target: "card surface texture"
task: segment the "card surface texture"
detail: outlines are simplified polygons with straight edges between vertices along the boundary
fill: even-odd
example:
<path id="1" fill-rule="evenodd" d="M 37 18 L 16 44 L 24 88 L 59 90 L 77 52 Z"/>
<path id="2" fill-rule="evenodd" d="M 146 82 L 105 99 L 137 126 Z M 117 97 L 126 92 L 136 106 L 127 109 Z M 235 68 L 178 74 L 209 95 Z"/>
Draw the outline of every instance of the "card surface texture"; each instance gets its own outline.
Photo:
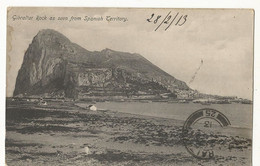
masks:
<path id="1" fill-rule="evenodd" d="M 7 11 L 6 114 L 6 165 L 52 165 L 87 165 L 91 166 L 108 165 L 166 165 L 214 165 L 218 166 L 225 165 L 247 166 L 252 165 L 253 95 L 254 11 L 250 9 L 225 9 L 123 8 L 29 7 L 9 7 Z"/>

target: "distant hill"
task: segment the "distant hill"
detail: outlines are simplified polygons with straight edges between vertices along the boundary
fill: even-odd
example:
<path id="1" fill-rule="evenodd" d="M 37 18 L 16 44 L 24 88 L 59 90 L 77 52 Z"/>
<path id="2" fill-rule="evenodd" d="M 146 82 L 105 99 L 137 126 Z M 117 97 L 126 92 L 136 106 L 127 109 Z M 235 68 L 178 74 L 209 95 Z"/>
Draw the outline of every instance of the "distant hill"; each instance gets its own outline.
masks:
<path id="1" fill-rule="evenodd" d="M 130 97 L 137 96 L 159 96 L 162 94 L 169 95 L 165 97 L 176 98 L 175 91 L 186 90 L 190 90 L 186 83 L 177 79 L 160 69 L 142 56 L 138 54 L 133 54 L 125 52 L 120 52 L 109 49 L 105 49 L 99 52 L 97 51 L 91 52 L 72 42 L 67 37 L 56 31 L 47 29 L 41 31 L 33 38 L 32 42 L 25 53 L 22 65 L 18 73 L 14 92 L 14 96 L 20 95 L 25 96 L 35 95 L 40 96 L 44 95 L 54 97 L 83 98 L 87 98 L 91 96 L 109 97 L 118 96 Z"/>

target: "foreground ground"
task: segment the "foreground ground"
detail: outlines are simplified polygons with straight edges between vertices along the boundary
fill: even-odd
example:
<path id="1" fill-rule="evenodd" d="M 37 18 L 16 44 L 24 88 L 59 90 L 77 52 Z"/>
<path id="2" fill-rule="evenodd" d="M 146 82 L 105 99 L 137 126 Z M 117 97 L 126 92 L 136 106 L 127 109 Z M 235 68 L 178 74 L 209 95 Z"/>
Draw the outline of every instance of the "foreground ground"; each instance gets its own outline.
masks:
<path id="1" fill-rule="evenodd" d="M 238 135 L 245 129 L 234 129 L 228 134 L 219 136 L 213 135 L 210 142 L 220 142 L 222 149 L 220 147 L 221 154 L 210 160 L 200 160 L 195 158 L 188 153 L 183 144 L 182 137 L 182 126 L 184 122 L 171 119 L 144 116 L 122 113 L 106 110 L 90 111 L 76 105 L 72 102 L 48 102 L 48 106 L 41 106 L 36 103 L 23 101 L 7 101 L 6 120 L 6 162 L 8 166 L 15 165 L 19 166 L 28 165 L 93 165 L 157 165 L 251 165 L 251 138 L 248 138 L 244 135 Z M 207 136 L 208 139 L 212 136 Z"/>

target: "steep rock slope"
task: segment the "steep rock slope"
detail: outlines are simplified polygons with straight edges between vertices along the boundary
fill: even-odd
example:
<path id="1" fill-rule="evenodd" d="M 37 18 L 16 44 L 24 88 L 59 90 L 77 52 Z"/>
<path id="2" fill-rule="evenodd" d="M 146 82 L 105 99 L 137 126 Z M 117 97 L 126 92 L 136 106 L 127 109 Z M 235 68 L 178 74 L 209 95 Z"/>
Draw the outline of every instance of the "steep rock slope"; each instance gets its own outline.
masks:
<path id="1" fill-rule="evenodd" d="M 140 55 L 123 52 L 114 51 L 110 49 L 105 49 L 99 52 L 97 51 L 91 52 L 72 42 L 67 37 L 56 31 L 48 29 L 41 31 L 34 37 L 25 54 L 23 63 L 18 73 L 14 94 L 14 96 L 19 95 L 27 96 L 32 95 L 44 95 L 56 97 L 85 98 L 91 96 L 128 96 L 126 97 L 145 95 L 158 95 L 166 93 L 173 98 L 175 95 L 175 90 L 189 90 L 189 87 L 182 81 L 176 79 L 159 68 Z"/>

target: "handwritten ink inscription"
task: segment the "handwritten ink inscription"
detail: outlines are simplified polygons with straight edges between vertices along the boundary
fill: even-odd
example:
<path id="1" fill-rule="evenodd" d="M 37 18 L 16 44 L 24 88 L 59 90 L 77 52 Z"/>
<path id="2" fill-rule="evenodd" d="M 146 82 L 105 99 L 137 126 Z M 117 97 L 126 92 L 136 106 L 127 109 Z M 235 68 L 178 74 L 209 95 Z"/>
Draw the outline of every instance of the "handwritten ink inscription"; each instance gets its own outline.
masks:
<path id="1" fill-rule="evenodd" d="M 163 25 L 165 25 L 167 26 L 164 26 L 165 30 L 164 28 L 165 32 L 173 23 L 176 26 L 181 26 L 185 24 L 187 20 L 188 15 L 184 15 L 179 13 L 181 12 L 174 13 L 176 14 L 171 14 L 171 10 L 164 18 L 163 15 L 158 15 L 154 13 L 152 13 L 150 17 L 147 19 L 146 20 L 147 22 L 152 23 L 158 25 L 155 29 L 156 32 L 161 26 L 163 28 Z"/>

